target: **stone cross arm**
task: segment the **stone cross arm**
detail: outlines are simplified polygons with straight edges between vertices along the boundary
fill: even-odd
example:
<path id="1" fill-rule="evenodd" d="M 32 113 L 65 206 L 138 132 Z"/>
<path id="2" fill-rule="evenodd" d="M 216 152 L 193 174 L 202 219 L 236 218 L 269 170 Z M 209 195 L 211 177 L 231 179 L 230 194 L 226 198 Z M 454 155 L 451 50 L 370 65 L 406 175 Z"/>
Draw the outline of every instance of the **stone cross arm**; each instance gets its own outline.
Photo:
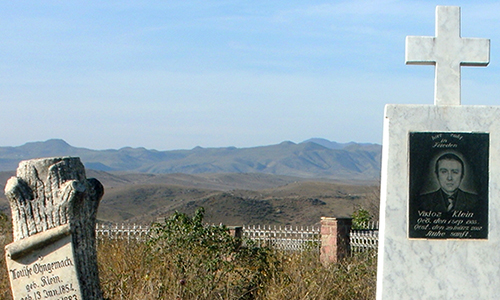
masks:
<path id="1" fill-rule="evenodd" d="M 461 105 L 460 95 L 461 91 L 461 66 L 487 66 L 489 63 L 490 43 L 490 39 L 468 38 L 462 38 L 460 35 L 460 7 L 450 6 L 437 6 L 436 11 L 436 37 L 407 36 L 406 40 L 406 64 L 429 65 L 435 65 L 435 105 Z"/>

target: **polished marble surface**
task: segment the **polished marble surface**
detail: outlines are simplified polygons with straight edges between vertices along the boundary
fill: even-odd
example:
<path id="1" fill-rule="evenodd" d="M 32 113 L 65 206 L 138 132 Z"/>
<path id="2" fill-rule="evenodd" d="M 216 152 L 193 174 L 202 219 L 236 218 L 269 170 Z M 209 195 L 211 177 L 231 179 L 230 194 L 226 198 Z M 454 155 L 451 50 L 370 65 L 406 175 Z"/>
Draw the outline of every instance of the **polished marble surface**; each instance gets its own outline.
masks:
<path id="1" fill-rule="evenodd" d="M 380 228 L 377 285 L 377 299 L 499 299 L 500 273 L 500 107 L 474 106 L 395 105 L 386 105 L 385 116 L 382 167 Z M 442 240 L 408 239 L 409 161 L 408 142 L 409 132 L 478 132 L 489 133 L 490 138 L 489 185 L 489 231 L 487 240 Z"/>

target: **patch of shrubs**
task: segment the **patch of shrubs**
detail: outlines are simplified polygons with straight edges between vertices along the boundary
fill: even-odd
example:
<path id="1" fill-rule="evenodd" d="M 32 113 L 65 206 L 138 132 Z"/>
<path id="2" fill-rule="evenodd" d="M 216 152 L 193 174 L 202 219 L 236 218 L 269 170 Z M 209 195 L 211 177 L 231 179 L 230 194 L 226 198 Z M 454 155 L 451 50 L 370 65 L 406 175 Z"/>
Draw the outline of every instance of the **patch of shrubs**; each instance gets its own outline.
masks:
<path id="1" fill-rule="evenodd" d="M 98 250 L 101 264 L 100 270 L 101 282 L 105 295 L 112 299 L 257 299 L 265 281 L 275 273 L 274 269 L 279 268 L 280 264 L 273 252 L 268 248 L 255 246 L 251 243 L 232 236 L 225 225 L 209 226 L 204 223 L 204 208 L 199 208 L 192 217 L 177 212 L 163 221 L 152 225 L 150 237 L 146 242 L 133 242 L 121 241 L 123 247 L 127 247 L 130 252 L 123 254 L 123 250 L 119 250 L 116 242 L 111 244 L 107 242 L 101 243 Z M 99 251 L 111 247 L 117 251 Z M 116 257 L 104 258 L 113 253 Z"/>

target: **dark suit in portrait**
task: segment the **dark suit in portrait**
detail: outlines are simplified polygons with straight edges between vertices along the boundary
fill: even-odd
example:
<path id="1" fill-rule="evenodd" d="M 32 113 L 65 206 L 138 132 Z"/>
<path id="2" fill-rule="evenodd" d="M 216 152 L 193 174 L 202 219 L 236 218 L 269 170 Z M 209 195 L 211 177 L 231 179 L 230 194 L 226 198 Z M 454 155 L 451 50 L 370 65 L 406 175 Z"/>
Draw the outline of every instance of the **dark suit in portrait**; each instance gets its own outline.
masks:
<path id="1" fill-rule="evenodd" d="M 422 210 L 431 211 L 441 212 L 458 211 L 473 211 L 477 209 L 478 200 L 478 196 L 474 194 L 457 189 L 452 198 L 452 203 L 451 207 L 448 195 L 441 189 L 430 193 L 421 195 L 419 199 L 420 207 Z"/>

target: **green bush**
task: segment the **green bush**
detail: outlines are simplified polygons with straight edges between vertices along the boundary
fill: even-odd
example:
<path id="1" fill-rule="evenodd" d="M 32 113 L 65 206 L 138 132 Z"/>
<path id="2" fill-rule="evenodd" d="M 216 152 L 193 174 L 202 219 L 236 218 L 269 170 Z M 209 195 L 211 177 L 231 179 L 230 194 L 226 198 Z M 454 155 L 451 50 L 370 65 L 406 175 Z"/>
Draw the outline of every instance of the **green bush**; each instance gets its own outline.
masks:
<path id="1" fill-rule="evenodd" d="M 150 255 L 158 259 L 166 272 L 168 272 L 170 280 L 178 283 L 177 287 L 173 287 L 166 282 L 162 285 L 166 288 L 163 293 L 171 295 L 173 291 L 179 299 L 254 299 L 258 293 L 263 281 L 273 273 L 272 269 L 278 262 L 272 258 L 272 251 L 266 248 L 256 247 L 249 243 L 245 243 L 245 247 L 240 246 L 242 241 L 231 236 L 228 229 L 224 226 L 208 226 L 203 223 L 204 211 L 202 207 L 195 212 L 193 217 L 177 212 L 163 222 L 153 224 L 151 238 L 147 243 Z"/>
<path id="2" fill-rule="evenodd" d="M 370 221 L 372 220 L 372 216 L 369 211 L 363 208 L 358 208 L 352 215 L 352 229 L 365 229 L 366 224 Z"/>

